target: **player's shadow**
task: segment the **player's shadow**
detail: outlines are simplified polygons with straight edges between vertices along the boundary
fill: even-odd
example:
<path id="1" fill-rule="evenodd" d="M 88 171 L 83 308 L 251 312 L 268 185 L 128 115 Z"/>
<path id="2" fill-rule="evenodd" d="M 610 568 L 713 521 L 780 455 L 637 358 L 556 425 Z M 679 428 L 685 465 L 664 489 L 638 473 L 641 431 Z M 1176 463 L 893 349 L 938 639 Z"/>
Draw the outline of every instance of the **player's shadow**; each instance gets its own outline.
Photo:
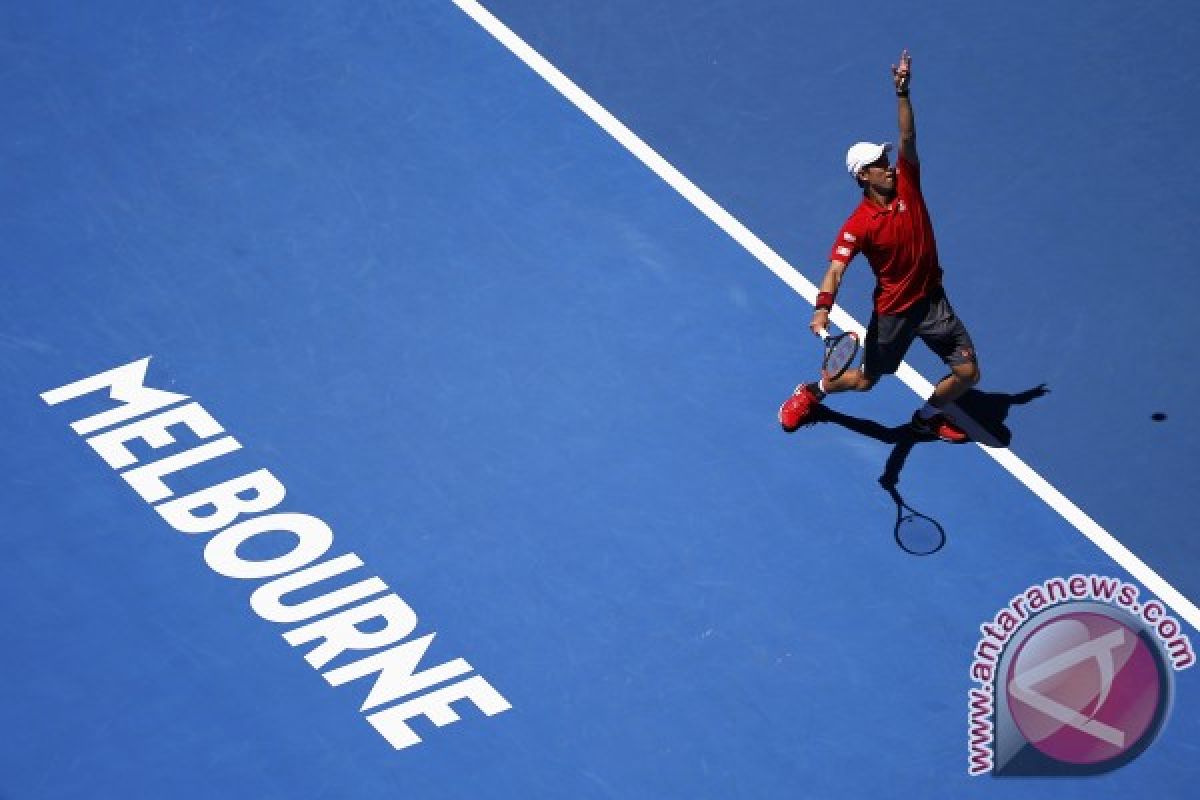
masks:
<path id="1" fill-rule="evenodd" d="M 1006 447 L 1011 443 L 1012 433 L 1005 423 L 1013 406 L 1026 404 L 1049 393 L 1049 389 L 1043 384 L 1016 394 L 970 390 L 956 403 L 966 416 L 957 415 L 958 420 L 973 441 L 993 447 Z M 816 423 L 833 423 L 859 434 L 893 446 L 879 481 L 885 489 L 894 490 L 898 483 L 900 473 L 913 448 L 923 442 L 937 441 L 935 437 L 916 433 L 909 424 L 888 427 L 874 421 L 851 416 L 819 404 L 814 411 L 812 421 Z"/>
<path id="2" fill-rule="evenodd" d="M 1013 405 L 1024 405 L 1049 393 L 1049 390 L 1044 383 L 1016 394 L 1007 394 L 995 392 L 982 392 L 972 389 L 957 401 L 959 408 L 983 430 L 972 434 L 972 440 L 994 447 L 1008 447 L 1012 439 L 1012 432 L 1005 424 Z"/>
<path id="3" fill-rule="evenodd" d="M 838 411 L 822 404 L 813 409 L 813 423 L 832 423 L 869 438 L 894 446 L 886 462 L 884 473 L 878 481 L 887 489 L 894 489 L 899 479 L 899 474 L 912 449 L 919 443 L 926 441 L 934 441 L 933 437 L 918 434 L 909 424 L 888 427 L 872 420 L 855 417 Z"/>

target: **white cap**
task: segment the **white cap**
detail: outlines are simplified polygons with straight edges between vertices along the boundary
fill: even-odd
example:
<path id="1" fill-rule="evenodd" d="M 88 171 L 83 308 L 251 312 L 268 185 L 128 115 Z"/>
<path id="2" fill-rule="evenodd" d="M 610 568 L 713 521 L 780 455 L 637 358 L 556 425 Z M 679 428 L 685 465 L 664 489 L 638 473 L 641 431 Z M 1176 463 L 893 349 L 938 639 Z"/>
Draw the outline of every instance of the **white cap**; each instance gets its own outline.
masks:
<path id="1" fill-rule="evenodd" d="M 852 177 L 856 178 L 862 168 L 876 161 L 886 153 L 891 151 L 893 146 L 890 142 L 879 144 L 867 142 L 858 142 L 849 148 L 846 157 L 846 167 Z"/>

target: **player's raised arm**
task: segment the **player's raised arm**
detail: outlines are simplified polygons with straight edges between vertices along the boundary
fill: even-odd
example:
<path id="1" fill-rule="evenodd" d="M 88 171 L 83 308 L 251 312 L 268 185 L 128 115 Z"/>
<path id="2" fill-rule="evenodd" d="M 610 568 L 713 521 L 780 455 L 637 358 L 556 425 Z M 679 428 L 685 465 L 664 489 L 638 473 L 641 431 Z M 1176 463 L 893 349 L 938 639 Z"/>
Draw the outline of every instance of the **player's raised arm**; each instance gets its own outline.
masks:
<path id="1" fill-rule="evenodd" d="M 916 147 L 916 134 L 913 110 L 909 94 L 909 88 L 911 76 L 911 56 L 905 49 L 900 56 L 900 64 L 892 66 L 892 75 L 898 103 L 899 155 L 911 163 L 919 164 Z"/>

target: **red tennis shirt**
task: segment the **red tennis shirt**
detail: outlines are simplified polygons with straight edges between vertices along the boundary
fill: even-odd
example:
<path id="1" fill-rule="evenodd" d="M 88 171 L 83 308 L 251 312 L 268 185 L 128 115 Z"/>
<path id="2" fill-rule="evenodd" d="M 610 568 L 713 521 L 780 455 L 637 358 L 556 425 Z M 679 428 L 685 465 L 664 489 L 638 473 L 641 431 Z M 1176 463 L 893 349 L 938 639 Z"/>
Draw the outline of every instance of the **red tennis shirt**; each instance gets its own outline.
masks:
<path id="1" fill-rule="evenodd" d="M 874 308 L 880 314 L 898 315 L 930 294 L 941 285 L 942 274 L 931 221 L 921 192 L 919 166 L 900 157 L 897 163 L 896 196 L 890 206 L 885 208 L 865 199 L 844 223 L 832 248 L 830 259 L 849 263 L 860 250 L 865 255 L 876 277 Z"/>

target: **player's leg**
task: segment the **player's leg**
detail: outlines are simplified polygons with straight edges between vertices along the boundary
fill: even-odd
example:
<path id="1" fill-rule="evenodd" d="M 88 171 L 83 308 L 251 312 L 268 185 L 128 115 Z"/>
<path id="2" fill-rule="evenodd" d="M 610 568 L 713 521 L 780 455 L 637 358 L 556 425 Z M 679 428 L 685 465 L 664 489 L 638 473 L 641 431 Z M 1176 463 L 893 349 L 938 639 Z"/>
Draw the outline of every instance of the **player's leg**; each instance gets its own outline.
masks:
<path id="1" fill-rule="evenodd" d="M 880 377 L 867 374 L 862 366 L 858 368 L 846 370 L 842 375 L 831 381 L 820 380 L 815 384 L 823 395 L 833 394 L 848 391 L 867 391 L 874 387 Z"/>
<path id="2" fill-rule="evenodd" d="M 944 377 L 936 386 L 928 401 L 930 405 L 940 409 L 953 402 L 978 383 L 981 375 L 978 365 L 974 359 L 966 362 L 950 365 L 951 373 Z"/>
<path id="3" fill-rule="evenodd" d="M 919 328 L 918 334 L 930 349 L 942 359 L 950 369 L 950 373 L 938 382 L 926 404 L 914 414 L 912 426 L 920 432 L 937 436 L 945 441 L 960 443 L 967 441 L 967 435 L 944 410 L 946 406 L 956 400 L 979 382 L 981 375 L 974 346 L 969 333 L 950 305 L 943 291 L 931 299 L 929 311 Z"/>
<path id="4" fill-rule="evenodd" d="M 881 376 L 895 372 L 916 335 L 916 320 L 905 316 L 893 316 L 872 314 L 863 346 L 863 365 L 857 369 L 849 369 L 836 379 L 827 382 L 823 380 L 798 386 L 791 397 L 780 406 L 778 417 L 784 431 L 791 432 L 812 418 L 815 409 L 827 395 L 847 391 L 869 391 Z"/>
<path id="5" fill-rule="evenodd" d="M 856 379 L 847 381 L 844 387 L 838 386 L 830 391 L 858 390 L 863 391 L 871 389 L 882 376 L 895 373 L 917 334 L 917 324 L 920 318 L 909 311 L 899 315 L 884 315 L 873 313 L 868 327 L 866 339 L 863 346 L 863 362 Z"/>

